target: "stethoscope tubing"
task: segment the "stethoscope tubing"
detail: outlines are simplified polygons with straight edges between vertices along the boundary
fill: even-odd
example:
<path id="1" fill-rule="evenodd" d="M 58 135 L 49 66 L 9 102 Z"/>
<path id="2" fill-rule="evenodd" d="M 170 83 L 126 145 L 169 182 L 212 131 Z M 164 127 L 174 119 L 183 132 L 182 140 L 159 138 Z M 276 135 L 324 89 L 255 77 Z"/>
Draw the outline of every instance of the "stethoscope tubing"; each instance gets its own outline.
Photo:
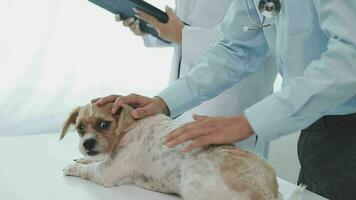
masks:
<path id="1" fill-rule="evenodd" d="M 266 18 L 267 17 L 263 16 L 262 22 L 258 24 L 259 23 L 256 23 L 252 17 L 251 13 L 249 7 L 250 9 L 250 6 L 248 0 L 245 0 L 246 7 L 248 14 L 248 16 L 251 22 L 255 27 L 256 25 L 256 28 L 262 28 L 267 27 L 272 25 L 270 24 L 264 25 Z"/>

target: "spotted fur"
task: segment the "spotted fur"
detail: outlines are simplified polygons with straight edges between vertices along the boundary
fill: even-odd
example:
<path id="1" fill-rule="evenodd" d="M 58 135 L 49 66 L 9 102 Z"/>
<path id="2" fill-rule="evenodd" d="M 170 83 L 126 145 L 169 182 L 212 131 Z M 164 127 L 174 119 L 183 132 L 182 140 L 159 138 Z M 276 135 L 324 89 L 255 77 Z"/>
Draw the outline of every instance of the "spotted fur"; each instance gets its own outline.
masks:
<path id="1" fill-rule="evenodd" d="M 245 151 L 234 146 L 225 145 L 221 146 L 213 146 L 184 154 L 180 151 L 186 144 L 172 149 L 168 148 L 163 144 L 165 137 L 170 132 L 180 126 L 168 117 L 160 114 L 159 115 L 148 117 L 135 122 L 134 126 L 125 133 L 117 143 L 115 149 L 111 152 L 104 152 L 106 156 L 105 159 L 98 162 L 75 163 L 68 166 L 64 171 L 64 175 L 76 176 L 91 180 L 101 185 L 108 187 L 116 186 L 124 179 L 129 178 L 138 186 L 150 190 L 166 193 L 177 194 L 182 196 L 184 200 L 215 200 L 219 199 L 230 200 L 278 200 L 283 199 L 281 195 L 278 191 L 278 184 L 276 179 L 276 175 L 272 167 L 263 159 L 251 152 Z M 99 112 L 86 112 L 95 115 Z M 301 198 L 299 194 L 295 199 Z M 110 146 L 113 144 L 104 144 Z"/>

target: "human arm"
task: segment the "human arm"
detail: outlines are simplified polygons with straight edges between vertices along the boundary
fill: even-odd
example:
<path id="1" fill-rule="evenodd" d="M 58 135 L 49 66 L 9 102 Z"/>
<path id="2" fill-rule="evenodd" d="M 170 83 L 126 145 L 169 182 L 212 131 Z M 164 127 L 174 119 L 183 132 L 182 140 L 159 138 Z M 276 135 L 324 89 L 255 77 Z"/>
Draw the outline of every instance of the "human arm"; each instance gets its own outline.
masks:
<path id="1" fill-rule="evenodd" d="M 356 49 L 356 30 L 353 23 L 356 18 L 356 1 L 345 1 L 329 0 L 319 1 L 315 0 L 314 5 L 318 13 L 320 26 L 324 34 L 328 37 L 327 50 L 321 55 L 320 59 L 316 60 L 309 64 L 303 75 L 292 79 L 289 85 L 278 92 L 251 107 L 244 112 L 253 129 L 259 137 L 267 141 L 299 130 L 305 128 L 324 115 L 329 113 L 342 114 L 346 114 L 349 112 L 356 112 L 356 107 L 351 105 L 345 110 L 341 110 L 330 112 L 335 108 L 356 95 L 356 69 L 355 65 Z"/>
<path id="2" fill-rule="evenodd" d="M 210 48 L 197 63 L 193 70 L 189 75 L 178 80 L 173 86 L 178 82 L 183 81 L 176 87 L 169 87 L 158 95 L 165 102 L 165 107 L 169 108 L 172 118 L 185 111 L 184 109 L 189 109 L 207 99 L 212 98 L 229 87 L 245 78 L 259 69 L 265 61 L 268 51 L 268 47 L 262 31 L 250 32 L 248 33 L 242 32 L 242 27 L 249 22 L 245 10 L 241 10 L 242 5 L 234 5 L 230 10 L 228 15 L 221 26 L 221 30 L 224 36 L 218 43 Z M 226 131 L 220 133 L 226 136 L 232 136 L 227 140 L 209 141 L 210 144 L 231 143 L 235 141 L 244 139 L 253 134 L 249 125 L 243 116 L 239 116 L 225 119 L 219 118 L 209 118 L 202 120 L 197 120 L 197 124 L 202 125 L 201 127 L 210 126 L 210 123 L 215 123 L 216 127 L 224 127 Z M 245 134 L 236 135 L 234 131 L 232 135 L 231 130 L 236 128 L 235 124 L 244 124 L 247 126 L 238 126 L 239 130 Z M 175 107 L 171 107 L 169 104 L 173 106 L 178 106 L 179 110 Z M 254 9 L 252 14 L 257 15 Z M 220 139 L 225 137 L 215 137 Z"/>
<path id="3" fill-rule="evenodd" d="M 242 31 L 243 26 L 249 22 L 246 11 L 240 1 L 234 1 L 233 5 L 229 9 L 228 13 L 220 27 L 221 32 L 224 36 L 219 42 L 206 51 L 195 65 L 194 69 L 186 76 L 177 81 L 157 95 L 162 98 L 165 103 L 167 103 L 172 117 L 174 117 L 206 100 L 215 96 L 229 87 L 245 78 L 260 68 L 265 61 L 268 51 L 268 47 L 262 30 L 246 33 Z M 252 9 L 251 12 L 254 17 L 258 17 L 255 9 Z"/>
<path id="4" fill-rule="evenodd" d="M 220 31 L 223 36 L 216 44 L 214 44 L 206 51 L 202 55 L 195 64 L 189 74 L 183 77 L 158 94 L 168 105 L 171 111 L 171 117 L 175 117 L 189 109 L 198 105 L 204 101 L 212 98 L 236 83 L 242 80 L 259 69 L 264 63 L 269 50 L 262 31 L 260 31 L 246 33 L 242 31 L 242 27 L 249 22 L 244 6 L 238 1 L 234 1 L 233 5 L 229 9 L 228 13 L 220 27 Z M 254 9 L 252 13 L 256 18 L 257 13 Z"/>
<path id="5" fill-rule="evenodd" d="M 182 42 L 181 46 L 182 58 L 181 63 L 186 66 L 181 67 L 181 74 L 187 74 L 191 69 L 198 58 L 208 49 L 210 45 L 216 42 L 221 36 L 221 34 L 217 27 L 206 28 L 191 26 L 184 26 L 182 33 Z"/>
<path id="6" fill-rule="evenodd" d="M 194 115 L 193 117 L 196 121 L 186 124 L 172 132 L 166 139 L 165 144 L 169 147 L 173 147 L 188 140 L 192 140 L 194 141 L 181 151 L 185 152 L 190 152 L 191 150 L 213 144 L 230 144 L 247 138 L 254 134 L 252 129 L 245 116 L 219 117 L 210 117 Z M 127 96 L 111 95 L 101 98 L 93 99 L 92 102 L 99 106 L 102 106 L 108 103 L 114 103 L 111 111 L 114 115 L 119 109 L 119 108 L 126 104 L 131 105 L 134 109 L 131 114 L 135 120 L 160 113 L 167 115 L 171 114 L 167 105 L 161 98 L 157 97 L 151 98 L 135 94 L 132 94 Z"/>

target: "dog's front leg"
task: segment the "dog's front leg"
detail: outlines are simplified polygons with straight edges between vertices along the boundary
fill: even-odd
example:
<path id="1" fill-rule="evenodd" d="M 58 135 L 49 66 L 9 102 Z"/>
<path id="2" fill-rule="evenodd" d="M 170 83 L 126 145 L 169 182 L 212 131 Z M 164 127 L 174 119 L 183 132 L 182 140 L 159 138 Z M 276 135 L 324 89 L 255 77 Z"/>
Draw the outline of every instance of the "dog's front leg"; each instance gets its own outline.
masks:
<path id="1" fill-rule="evenodd" d="M 106 159 L 104 158 L 96 158 L 86 157 L 82 157 L 84 158 L 80 158 L 73 160 L 77 163 L 84 164 L 90 164 L 92 163 L 102 161 Z"/>
<path id="2" fill-rule="evenodd" d="M 84 164 L 76 163 L 68 165 L 63 171 L 64 171 L 64 175 L 68 176 L 72 176 L 81 177 L 81 178 L 90 180 L 98 184 L 102 185 L 106 187 L 113 187 L 117 185 L 120 181 L 124 179 L 127 175 L 125 172 L 119 169 L 115 169 L 111 162 L 107 160 L 103 161 L 102 161 L 89 164 Z"/>

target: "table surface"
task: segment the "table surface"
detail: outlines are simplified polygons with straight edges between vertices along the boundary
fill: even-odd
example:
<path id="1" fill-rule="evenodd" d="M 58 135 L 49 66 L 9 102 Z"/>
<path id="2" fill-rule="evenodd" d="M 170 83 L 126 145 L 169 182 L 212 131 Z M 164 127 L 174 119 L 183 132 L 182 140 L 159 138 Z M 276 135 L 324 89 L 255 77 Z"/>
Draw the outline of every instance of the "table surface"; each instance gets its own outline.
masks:
<path id="1" fill-rule="evenodd" d="M 68 133 L 68 136 L 59 142 L 59 134 L 53 134 L 11 137 L 0 137 L 0 199 L 5 200 L 61 200 L 65 199 L 88 200 L 138 200 L 142 199 L 147 200 L 179 200 L 179 197 L 145 190 L 128 183 L 114 188 L 107 188 L 100 186 L 88 181 L 73 177 L 67 177 L 62 175 L 62 170 L 67 164 L 72 163 L 74 159 L 82 157 L 80 156 L 77 146 L 78 139 L 76 133 Z M 296 186 L 280 178 L 278 180 L 280 188 L 280 192 L 287 198 L 295 190 Z M 306 190 L 303 195 L 303 200 L 322 200 L 323 198 Z"/>

